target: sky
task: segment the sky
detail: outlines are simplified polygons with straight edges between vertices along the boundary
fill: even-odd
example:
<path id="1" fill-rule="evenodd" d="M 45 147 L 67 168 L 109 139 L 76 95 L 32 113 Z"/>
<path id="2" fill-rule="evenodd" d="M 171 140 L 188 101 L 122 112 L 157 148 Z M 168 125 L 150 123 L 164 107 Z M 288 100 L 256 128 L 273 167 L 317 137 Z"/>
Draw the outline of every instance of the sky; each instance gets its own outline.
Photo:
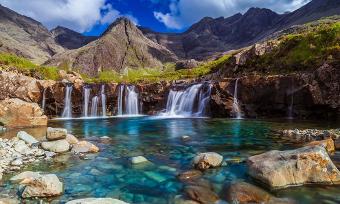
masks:
<path id="1" fill-rule="evenodd" d="M 240 12 L 244 14 L 250 7 L 268 8 L 278 13 L 282 13 L 295 10 L 309 2 L 311 0 L 0 0 L 0 4 L 9 8 L 19 13 L 30 17 L 44 24 L 47 28 L 51 29 L 59 25 L 66 27 L 86 35 L 100 35 L 116 19 L 123 16 L 127 17 L 137 25 L 150 28 L 159 32 L 182 32 L 194 23 L 207 16 L 216 18 L 221 16 L 228 17 Z"/>

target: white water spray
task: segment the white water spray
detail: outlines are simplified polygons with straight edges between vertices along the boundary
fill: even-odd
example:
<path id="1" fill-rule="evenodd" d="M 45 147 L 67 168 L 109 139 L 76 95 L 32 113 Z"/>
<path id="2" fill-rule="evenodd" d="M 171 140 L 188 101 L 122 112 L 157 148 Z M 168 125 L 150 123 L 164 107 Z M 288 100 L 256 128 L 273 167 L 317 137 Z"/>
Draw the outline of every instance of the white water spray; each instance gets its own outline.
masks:
<path id="1" fill-rule="evenodd" d="M 233 101 L 232 112 L 237 119 L 242 119 L 241 109 L 240 108 L 238 100 L 238 85 L 239 79 L 240 78 L 236 79 L 234 90 L 234 96 Z"/>
<path id="2" fill-rule="evenodd" d="M 88 117 L 88 111 L 90 96 L 91 88 L 87 87 L 84 87 L 84 97 L 83 101 L 84 99 L 83 106 L 83 117 Z"/>
<path id="3" fill-rule="evenodd" d="M 136 90 L 136 87 L 132 85 L 121 85 L 119 86 L 118 101 L 118 115 L 120 116 L 124 115 L 131 116 L 138 115 L 139 113 L 139 96 Z"/>
<path id="4" fill-rule="evenodd" d="M 98 100 L 99 100 L 98 96 L 94 96 L 92 99 L 91 106 L 91 117 L 97 117 L 98 115 Z"/>
<path id="5" fill-rule="evenodd" d="M 72 118 L 72 103 L 71 99 L 73 87 L 71 84 L 68 84 L 66 87 L 64 103 L 64 109 L 62 115 L 63 118 Z"/>
<path id="6" fill-rule="evenodd" d="M 45 111 L 46 101 L 46 90 L 48 89 L 44 88 L 43 93 L 42 103 L 42 107 L 43 111 Z"/>
<path id="7" fill-rule="evenodd" d="M 102 85 L 101 88 L 101 94 L 102 110 L 102 116 L 105 117 L 106 117 L 106 100 L 105 89 L 105 85 Z"/>

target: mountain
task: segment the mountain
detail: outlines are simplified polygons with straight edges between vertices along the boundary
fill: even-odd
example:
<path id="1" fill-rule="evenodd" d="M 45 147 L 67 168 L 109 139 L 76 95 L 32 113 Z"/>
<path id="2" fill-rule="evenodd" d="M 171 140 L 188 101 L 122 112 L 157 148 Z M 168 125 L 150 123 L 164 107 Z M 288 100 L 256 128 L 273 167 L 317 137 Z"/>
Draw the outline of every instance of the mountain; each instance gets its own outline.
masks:
<path id="1" fill-rule="evenodd" d="M 91 36 L 85 36 L 79 33 L 64 27 L 60 26 L 59 26 L 49 31 L 51 32 L 53 37 L 57 43 L 67 49 L 76 49 L 81 47 L 97 39 L 99 37 Z"/>
<path id="2" fill-rule="evenodd" d="M 180 58 L 203 60 L 226 51 L 248 46 L 259 41 L 276 32 L 287 28 L 294 25 L 303 24 L 320 18 L 338 14 L 340 15 L 340 4 L 339 0 L 314 0 L 297 10 L 293 12 L 282 14 L 278 14 L 268 9 L 251 8 L 243 15 L 239 13 L 227 18 L 220 17 L 215 19 L 208 17 L 204 18 L 200 21 L 189 28 L 186 32 L 177 34 L 171 33 L 158 33 L 146 28 L 141 28 L 144 34 L 150 39 L 166 47 L 172 51 Z"/>
<path id="3" fill-rule="evenodd" d="M 51 57 L 57 53 L 63 52 L 64 48 L 57 44 L 49 31 L 40 23 L 28 17 L 19 14 L 7 8 L 0 5 L 0 51 L 13 53 L 19 56 L 31 59 L 34 62 L 40 64 L 44 62 Z"/>
<path id="4" fill-rule="evenodd" d="M 91 76 L 96 76 L 99 71 L 112 70 L 119 72 L 128 68 L 143 68 L 162 67 L 163 63 L 168 62 L 173 62 L 177 60 L 177 57 L 170 51 L 166 48 L 152 41 L 143 35 L 143 34 L 131 21 L 126 18 L 119 18 L 112 24 L 109 27 L 98 39 L 80 48 L 74 50 L 70 50 L 56 55 L 46 62 L 47 65 L 66 66 L 74 68 L 83 73 L 85 73 Z"/>

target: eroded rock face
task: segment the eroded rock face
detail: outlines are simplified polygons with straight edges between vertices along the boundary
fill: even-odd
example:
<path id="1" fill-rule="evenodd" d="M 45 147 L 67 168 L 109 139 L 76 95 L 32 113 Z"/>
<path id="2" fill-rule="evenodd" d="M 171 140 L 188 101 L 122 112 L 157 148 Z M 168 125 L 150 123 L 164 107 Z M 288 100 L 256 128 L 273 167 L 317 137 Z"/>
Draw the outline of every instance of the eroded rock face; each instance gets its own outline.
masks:
<path id="1" fill-rule="evenodd" d="M 228 189 L 227 192 L 227 200 L 231 203 L 237 203 L 241 204 L 252 203 L 259 203 L 274 204 L 278 203 L 283 204 L 291 204 L 295 203 L 293 200 L 285 198 L 277 198 L 264 190 L 258 187 L 248 183 L 244 182 L 233 183 Z"/>
<path id="2" fill-rule="evenodd" d="M 201 153 L 196 156 L 193 160 L 193 163 L 196 168 L 201 170 L 205 170 L 211 168 L 218 167 L 222 164 L 223 160 L 223 156 L 220 155 L 214 152 L 208 152 L 206 153 Z"/>
<path id="3" fill-rule="evenodd" d="M 46 126 L 47 124 L 47 118 L 43 113 L 41 109 L 38 104 L 25 102 L 19 99 L 14 98 L 12 99 L 7 99 L 0 101 L 0 122 L 5 125 L 5 126 L 10 128 L 23 127 L 27 127 Z"/>
<path id="4" fill-rule="evenodd" d="M 276 150 L 253 156 L 248 159 L 249 173 L 252 177 L 266 184 L 271 188 L 283 188 L 296 185 L 311 184 L 333 184 L 340 183 L 340 173 L 329 157 L 325 148 L 318 146 L 309 146 L 294 150 L 282 151 L 278 151 Z"/>

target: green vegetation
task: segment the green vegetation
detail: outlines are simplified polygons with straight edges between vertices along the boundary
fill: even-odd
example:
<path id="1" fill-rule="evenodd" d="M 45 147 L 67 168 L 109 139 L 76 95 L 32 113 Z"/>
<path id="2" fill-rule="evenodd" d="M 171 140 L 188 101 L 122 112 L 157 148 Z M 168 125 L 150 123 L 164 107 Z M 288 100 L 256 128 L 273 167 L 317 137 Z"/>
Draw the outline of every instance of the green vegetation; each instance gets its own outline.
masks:
<path id="1" fill-rule="evenodd" d="M 106 71 L 100 72 L 98 77 L 94 78 L 91 78 L 85 75 L 82 75 L 83 79 L 88 83 L 113 82 L 125 82 L 129 83 L 144 82 L 154 82 L 170 80 L 177 80 L 184 79 L 197 78 L 207 74 L 217 69 L 221 68 L 230 57 L 232 55 L 226 55 L 216 60 L 204 63 L 197 67 L 192 69 L 188 69 L 176 70 L 174 64 L 169 63 L 164 65 L 163 69 L 155 68 L 150 68 L 130 69 L 126 70 L 124 74 L 120 74 L 116 72 L 112 71 Z"/>
<path id="2" fill-rule="evenodd" d="M 331 23 L 306 24 L 302 32 L 295 34 L 286 35 L 280 38 L 280 45 L 272 51 L 264 55 L 249 61 L 243 68 L 242 71 L 252 72 L 253 71 L 268 73 L 286 73 L 310 70 L 317 68 L 326 62 L 331 64 L 334 63 L 339 63 L 340 55 L 340 22 Z"/>
<path id="3" fill-rule="evenodd" d="M 16 55 L 5 53 L 0 53 L 0 68 L 3 69 L 13 70 L 14 69 L 24 74 L 42 79 L 46 79 L 57 80 L 59 79 L 58 69 L 57 67 L 39 66 L 24 58 L 16 56 Z"/>

